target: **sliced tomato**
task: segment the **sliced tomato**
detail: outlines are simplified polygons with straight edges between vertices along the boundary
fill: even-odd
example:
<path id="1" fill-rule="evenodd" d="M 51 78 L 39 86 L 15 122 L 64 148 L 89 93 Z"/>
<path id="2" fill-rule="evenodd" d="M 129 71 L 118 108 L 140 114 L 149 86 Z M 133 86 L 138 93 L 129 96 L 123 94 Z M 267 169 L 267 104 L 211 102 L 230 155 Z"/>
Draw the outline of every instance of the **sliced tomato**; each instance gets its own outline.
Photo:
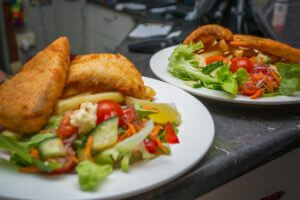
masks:
<path id="1" fill-rule="evenodd" d="M 149 153 L 153 154 L 157 153 L 158 149 L 158 144 L 154 141 L 150 139 L 146 138 L 143 142 L 146 149 Z"/>
<path id="2" fill-rule="evenodd" d="M 254 70 L 253 71 L 253 66 L 251 62 L 248 58 L 242 57 L 238 57 L 240 58 L 234 58 L 230 61 L 232 62 L 231 64 L 230 69 L 234 74 L 239 68 L 243 68 L 246 69 L 248 73 L 252 74 Z"/>
<path id="3" fill-rule="evenodd" d="M 218 61 L 223 61 L 225 58 L 223 56 L 213 55 L 215 56 L 210 56 L 205 59 L 205 61 L 207 65 Z"/>
<path id="4" fill-rule="evenodd" d="M 97 115 L 97 124 L 99 124 L 108 119 L 112 117 L 117 116 L 119 117 L 119 125 L 124 125 L 123 118 L 123 112 L 120 105 L 116 102 L 112 100 L 103 100 L 98 102 Z"/>
<path id="5" fill-rule="evenodd" d="M 64 116 L 60 124 L 58 129 L 58 133 L 59 137 L 63 138 L 67 138 L 78 132 L 78 128 L 70 124 L 70 118 L 72 114 L 72 112 L 66 112 L 64 115 Z"/>
<path id="6" fill-rule="evenodd" d="M 179 140 L 173 127 L 171 123 L 169 121 L 165 126 L 165 138 L 166 142 L 171 144 L 175 144 L 179 143 Z"/>

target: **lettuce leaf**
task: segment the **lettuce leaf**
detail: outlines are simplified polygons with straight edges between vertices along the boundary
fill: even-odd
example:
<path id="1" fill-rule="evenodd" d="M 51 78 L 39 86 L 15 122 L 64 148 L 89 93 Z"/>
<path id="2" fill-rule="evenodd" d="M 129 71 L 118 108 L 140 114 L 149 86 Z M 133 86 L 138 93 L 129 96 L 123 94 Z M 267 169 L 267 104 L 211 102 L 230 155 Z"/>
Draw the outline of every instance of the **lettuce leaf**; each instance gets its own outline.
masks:
<path id="1" fill-rule="evenodd" d="M 249 75 L 246 69 L 243 68 L 239 68 L 234 75 L 235 80 L 236 79 L 239 86 L 242 85 L 249 80 Z"/>
<path id="2" fill-rule="evenodd" d="M 226 65 L 219 67 L 216 72 L 216 77 L 221 83 L 221 88 L 229 93 L 236 95 L 238 92 L 238 86 L 237 82 L 232 73 Z"/>
<path id="3" fill-rule="evenodd" d="M 32 163 L 32 158 L 30 154 L 29 153 L 29 149 L 19 144 L 15 139 L 8 137 L 0 135 L 0 149 L 6 150 L 7 151 L 12 154 L 16 154 L 23 160 L 28 163 Z"/>
<path id="4" fill-rule="evenodd" d="M 105 165 L 99 165 L 90 161 L 86 160 L 81 162 L 77 165 L 76 170 L 77 173 L 79 178 L 79 182 L 81 189 L 89 191 L 94 190 L 106 179 L 108 175 L 112 174 L 113 169 L 112 165 L 107 164 Z"/>
<path id="5" fill-rule="evenodd" d="M 220 90 L 220 89 L 232 94 L 236 95 L 238 92 L 238 84 L 236 78 L 229 69 L 229 67 L 222 62 L 216 62 L 201 69 L 197 69 L 198 63 L 196 56 L 194 52 L 203 48 L 203 44 L 201 42 L 199 43 L 186 45 L 182 44 L 177 47 L 173 52 L 169 58 L 169 62 L 168 69 L 171 74 L 176 77 L 183 80 L 188 81 L 200 81 L 201 85 L 196 85 L 197 87 L 202 85 L 207 88 L 211 89 Z M 209 74 L 213 71 L 214 75 L 213 77 Z M 194 87 L 195 83 L 191 83 Z M 191 82 L 187 82 L 188 84 Z"/>
<path id="6" fill-rule="evenodd" d="M 34 136 L 28 140 L 24 142 L 18 142 L 26 148 L 34 147 L 38 146 L 41 142 L 47 139 L 55 137 L 56 136 L 52 133 L 47 133 L 43 134 L 38 134 Z"/>
<path id="7" fill-rule="evenodd" d="M 287 64 L 279 62 L 280 63 L 276 63 L 276 66 L 281 76 L 281 82 L 279 88 L 279 90 L 280 94 L 288 96 L 293 95 L 296 91 L 300 91 L 300 64 Z"/>
<path id="8" fill-rule="evenodd" d="M 15 164 L 19 166 L 25 166 L 32 165 L 46 172 L 50 172 L 59 167 L 60 166 L 53 165 L 50 163 L 44 162 L 40 160 L 34 158 L 30 155 L 29 150 L 29 146 L 24 145 L 21 143 L 12 138 L 0 135 L 0 149 L 6 150 L 7 151 L 11 154 L 10 161 Z"/>
<path id="9" fill-rule="evenodd" d="M 63 115 L 53 115 L 55 116 L 51 116 L 46 125 L 44 129 L 46 130 L 49 129 L 58 129 L 58 128 L 63 117 Z"/>
<path id="10" fill-rule="evenodd" d="M 202 42 L 201 42 L 193 44 L 194 43 L 192 43 L 188 45 L 181 44 L 177 47 L 176 47 L 171 55 L 168 59 L 169 60 L 169 64 L 168 68 L 171 74 L 176 77 L 183 80 L 198 80 L 200 79 L 196 76 L 199 76 L 199 71 L 194 68 L 198 66 L 198 61 L 194 52 L 203 48 L 204 47 Z"/>

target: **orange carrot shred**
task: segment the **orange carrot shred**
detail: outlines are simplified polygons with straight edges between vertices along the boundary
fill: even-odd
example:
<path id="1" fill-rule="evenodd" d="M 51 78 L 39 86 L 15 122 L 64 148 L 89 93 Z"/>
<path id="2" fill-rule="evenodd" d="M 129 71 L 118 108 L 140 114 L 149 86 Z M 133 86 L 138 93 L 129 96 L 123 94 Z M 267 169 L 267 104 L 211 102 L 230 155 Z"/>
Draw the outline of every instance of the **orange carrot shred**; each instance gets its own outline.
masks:
<path id="1" fill-rule="evenodd" d="M 133 124 L 130 123 L 128 124 L 129 130 L 131 134 L 132 135 L 136 133 L 136 130 Z"/>
<path id="2" fill-rule="evenodd" d="M 164 129 L 163 128 L 162 126 L 158 125 L 156 125 L 152 131 L 151 133 L 156 136 L 157 135 L 159 134 L 160 130 Z"/>
<path id="3" fill-rule="evenodd" d="M 84 151 L 84 153 L 86 157 L 87 158 L 91 161 L 94 161 L 93 156 L 92 158 L 91 152 L 93 141 L 93 137 L 91 136 L 89 136 L 87 142 L 86 147 Z"/>
<path id="4" fill-rule="evenodd" d="M 17 170 L 20 172 L 25 173 L 39 173 L 40 171 L 41 170 L 37 168 L 32 166 L 27 166 L 29 167 L 21 167 Z"/>
<path id="5" fill-rule="evenodd" d="M 261 89 L 259 90 L 254 94 L 251 96 L 250 97 L 251 99 L 255 99 L 260 97 L 263 96 L 264 92 L 264 89 Z"/>
<path id="6" fill-rule="evenodd" d="M 152 140 L 156 142 L 160 148 L 165 154 L 169 154 L 169 152 L 167 148 L 166 148 L 158 137 L 152 134 L 149 134 L 149 136 Z"/>
<path id="7" fill-rule="evenodd" d="M 39 158 L 39 151 L 37 149 L 33 148 L 32 147 L 30 154 L 31 152 L 31 156 L 34 158 Z"/>
<path id="8" fill-rule="evenodd" d="M 119 137 L 118 141 L 121 141 L 125 139 L 130 136 L 130 130 L 129 129 L 120 137 Z"/>

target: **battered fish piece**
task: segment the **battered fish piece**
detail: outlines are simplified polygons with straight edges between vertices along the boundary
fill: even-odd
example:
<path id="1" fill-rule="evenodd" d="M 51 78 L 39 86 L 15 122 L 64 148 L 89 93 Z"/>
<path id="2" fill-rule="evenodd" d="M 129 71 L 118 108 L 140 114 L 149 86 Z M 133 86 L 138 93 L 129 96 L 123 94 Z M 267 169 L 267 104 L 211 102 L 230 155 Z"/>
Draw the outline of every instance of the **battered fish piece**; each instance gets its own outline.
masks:
<path id="1" fill-rule="evenodd" d="M 152 98 L 156 93 L 149 92 L 149 88 L 146 88 L 140 74 L 132 62 L 131 62 L 125 57 L 120 54 L 89 54 L 87 55 L 76 56 L 74 60 L 71 63 L 69 75 L 66 84 L 65 90 L 63 96 L 66 97 L 81 93 L 89 92 L 116 91 L 122 92 L 123 94 L 131 96 L 142 99 Z"/>
<path id="2" fill-rule="evenodd" d="M 212 24 L 208 25 L 201 26 L 195 30 L 189 35 L 186 38 L 183 43 L 184 44 L 195 43 L 201 41 L 202 41 L 205 47 L 208 47 L 214 43 L 214 41 L 218 40 L 222 40 L 228 41 L 232 40 L 232 32 L 228 29 L 218 25 Z"/>
<path id="3" fill-rule="evenodd" d="M 66 37 L 61 37 L 56 40 L 46 48 L 40 52 L 24 65 L 22 71 L 7 81 L 0 85 L 0 125 L 10 130 L 20 133 L 35 133 L 41 130 L 48 120 L 58 99 L 62 93 L 70 64 L 70 48 L 68 40 Z"/>
<path id="4" fill-rule="evenodd" d="M 246 47 L 252 49 L 256 49 L 264 53 L 279 57 L 290 61 L 299 62 L 300 60 L 300 50 L 292 47 L 284 43 L 265 38 L 257 37 L 256 36 L 244 35 L 235 34 L 234 36 L 233 34 L 233 39 L 229 44 L 234 47 Z"/>

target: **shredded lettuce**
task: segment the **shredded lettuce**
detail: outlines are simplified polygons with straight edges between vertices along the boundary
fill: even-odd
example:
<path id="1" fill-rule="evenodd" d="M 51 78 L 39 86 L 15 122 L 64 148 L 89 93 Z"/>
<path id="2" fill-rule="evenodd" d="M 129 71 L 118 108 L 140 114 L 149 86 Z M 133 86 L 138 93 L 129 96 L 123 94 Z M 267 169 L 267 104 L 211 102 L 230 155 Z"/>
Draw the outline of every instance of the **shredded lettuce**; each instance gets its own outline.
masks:
<path id="1" fill-rule="evenodd" d="M 99 165 L 90 161 L 86 160 L 81 162 L 77 165 L 76 170 L 77 173 L 79 178 L 79 182 L 81 189 L 89 191 L 94 190 L 106 179 L 108 175 L 112 174 L 113 169 L 112 165 L 107 164 L 105 165 Z"/>
<path id="2" fill-rule="evenodd" d="M 300 91 L 300 64 L 287 64 L 279 62 L 280 63 L 276 63 L 276 66 L 280 74 L 281 78 L 281 82 L 279 88 L 279 93 L 283 95 L 289 96 L 294 94 L 296 91 Z"/>

